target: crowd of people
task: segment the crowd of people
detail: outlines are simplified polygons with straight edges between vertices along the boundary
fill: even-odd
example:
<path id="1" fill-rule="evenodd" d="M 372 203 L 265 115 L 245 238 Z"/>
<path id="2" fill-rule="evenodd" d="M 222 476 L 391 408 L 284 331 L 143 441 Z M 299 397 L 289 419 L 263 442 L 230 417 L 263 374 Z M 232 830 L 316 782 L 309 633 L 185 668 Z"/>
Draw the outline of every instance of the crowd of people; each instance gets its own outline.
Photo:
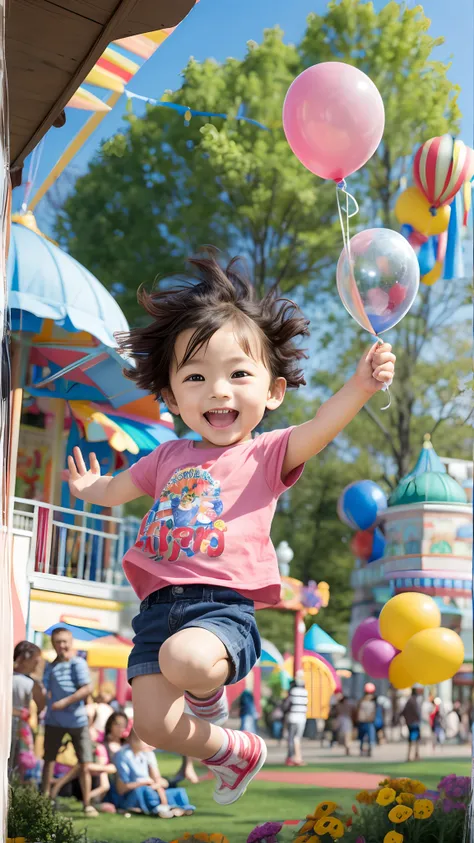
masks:
<path id="1" fill-rule="evenodd" d="M 473 706 L 457 700 L 449 710 L 443 704 L 441 699 L 433 694 L 425 695 L 423 686 L 415 686 L 408 698 L 400 696 L 395 703 L 385 694 L 377 694 L 375 684 L 367 682 L 360 700 L 352 699 L 342 693 L 336 694 L 332 699 L 327 719 L 316 724 L 311 736 L 328 742 L 330 747 L 337 745 L 343 747 L 347 756 L 351 756 L 353 740 L 357 737 L 360 755 L 370 757 L 376 746 L 405 735 L 408 739 L 408 761 L 419 759 L 421 742 L 431 743 L 434 750 L 448 739 L 461 743 L 469 741 L 473 725 Z M 279 696 L 270 696 L 265 707 L 265 721 L 268 733 L 280 742 L 286 733 L 288 743 L 287 765 L 302 765 L 301 737 L 311 732 L 304 707 L 298 709 L 298 690 L 293 682 L 288 695 L 283 701 Z M 302 688 L 299 694 L 307 692 Z"/>
<path id="2" fill-rule="evenodd" d="M 103 685 L 93 700 L 91 679 L 86 661 L 74 652 L 72 634 L 67 628 L 56 628 L 52 634 L 52 645 L 57 657 L 45 666 L 42 678 L 36 678 L 42 657 L 39 647 L 27 641 L 20 642 L 14 650 L 12 732 L 9 771 L 24 780 L 40 779 L 43 793 L 55 800 L 59 794 L 75 796 L 82 801 L 85 816 L 96 817 L 99 811 L 140 813 L 168 818 L 193 814 L 196 808 L 190 804 L 185 788 L 174 786 L 193 770 L 191 761 L 185 758 L 181 769 L 172 783 L 161 776 L 154 749 L 143 742 L 133 730 L 133 725 L 114 697 L 114 686 Z M 30 709 L 32 700 L 36 705 L 36 710 L 44 725 L 43 750 L 34 738 Z"/>
<path id="3" fill-rule="evenodd" d="M 34 644 L 23 640 L 14 650 L 12 731 L 9 771 L 23 779 L 37 779 L 44 794 L 55 800 L 59 795 L 74 796 L 82 801 L 85 815 L 91 817 L 102 811 L 140 813 L 167 818 L 192 814 L 195 810 L 180 782 L 198 782 L 192 759 L 183 756 L 181 766 L 171 781 L 161 776 L 154 749 L 143 742 L 134 731 L 132 722 L 114 697 L 114 686 L 105 684 L 93 700 L 91 681 L 86 661 L 74 653 L 72 633 L 67 628 L 56 628 L 52 634 L 52 645 L 57 658 L 46 665 L 40 680 L 41 650 Z M 433 749 L 447 739 L 468 740 L 472 725 L 472 709 L 457 701 L 448 712 L 439 697 L 425 695 L 422 686 L 415 686 L 408 698 L 395 708 L 388 697 L 376 693 L 375 684 L 368 682 L 359 701 L 355 701 L 340 693 L 333 697 L 327 720 L 314 734 L 344 748 L 346 755 L 350 755 L 354 737 L 358 738 L 361 755 L 371 756 L 375 746 L 388 740 L 390 730 L 404 724 L 408 739 L 408 761 L 419 759 L 421 740 L 431 734 Z M 267 731 L 279 743 L 285 738 L 287 742 L 287 766 L 303 766 L 302 739 L 308 732 L 308 698 L 303 673 L 298 671 L 285 697 L 276 692 L 264 701 L 264 718 Z M 258 734 L 259 718 L 253 693 L 247 688 L 240 695 L 235 713 L 240 715 L 242 731 Z M 44 729 L 43 747 L 34 737 L 30 711 L 32 700 Z"/>

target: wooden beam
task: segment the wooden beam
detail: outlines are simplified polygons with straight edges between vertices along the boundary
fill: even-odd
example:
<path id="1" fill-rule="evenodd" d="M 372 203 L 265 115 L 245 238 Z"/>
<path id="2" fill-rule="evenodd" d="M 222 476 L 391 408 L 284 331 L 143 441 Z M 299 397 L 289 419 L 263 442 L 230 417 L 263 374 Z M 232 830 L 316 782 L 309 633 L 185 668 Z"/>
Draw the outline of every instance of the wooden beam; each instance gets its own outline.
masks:
<path id="1" fill-rule="evenodd" d="M 26 157 L 34 148 L 52 125 L 108 45 L 117 37 L 121 37 L 126 34 L 140 34 L 133 29 L 143 21 L 142 25 L 147 26 L 149 31 L 174 25 L 180 21 L 194 5 L 194 0 L 131 0 L 115 0 L 115 4 L 111 11 L 109 19 L 99 35 L 79 63 L 63 89 L 61 95 L 57 97 L 28 139 L 20 143 L 20 147 L 13 156 L 11 163 L 12 168 L 20 166 Z M 15 90 L 9 89 L 10 102 L 15 102 Z M 22 27 L 28 27 L 28 17 L 22 21 Z M 10 50 L 14 55 L 15 45 L 10 45 Z M 82 16 L 77 14 L 79 27 Z M 126 24 L 131 17 L 135 22 Z M 9 46 L 7 30 L 7 51 Z M 64 14 L 71 13 L 64 9 Z M 94 22 L 88 19 L 89 25 Z"/>

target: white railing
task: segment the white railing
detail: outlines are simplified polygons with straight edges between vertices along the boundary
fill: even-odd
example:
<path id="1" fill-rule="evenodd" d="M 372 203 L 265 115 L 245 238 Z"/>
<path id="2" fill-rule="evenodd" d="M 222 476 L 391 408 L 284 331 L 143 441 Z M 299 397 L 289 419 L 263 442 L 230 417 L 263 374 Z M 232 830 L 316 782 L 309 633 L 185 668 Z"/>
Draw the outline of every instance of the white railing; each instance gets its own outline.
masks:
<path id="1" fill-rule="evenodd" d="M 28 574 L 49 574 L 93 582 L 120 586 L 126 584 L 122 569 L 122 559 L 125 552 L 134 542 L 138 531 L 139 520 L 131 517 L 121 518 L 73 510 L 27 499 L 14 498 L 13 533 L 30 538 L 28 566 Z"/>

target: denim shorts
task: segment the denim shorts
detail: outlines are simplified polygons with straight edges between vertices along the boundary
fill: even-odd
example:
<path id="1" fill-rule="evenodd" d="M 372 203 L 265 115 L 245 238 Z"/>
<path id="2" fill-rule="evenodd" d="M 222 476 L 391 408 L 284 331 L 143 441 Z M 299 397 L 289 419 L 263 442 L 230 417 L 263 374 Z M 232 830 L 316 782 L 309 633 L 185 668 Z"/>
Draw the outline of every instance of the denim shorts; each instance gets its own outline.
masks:
<path id="1" fill-rule="evenodd" d="M 226 648 L 232 667 L 227 684 L 237 683 L 247 675 L 260 657 L 261 649 L 253 602 L 233 590 L 220 587 L 191 585 L 187 586 L 169 586 L 152 593 L 141 603 L 140 612 L 131 623 L 134 631 L 134 647 L 130 654 L 127 673 L 129 682 L 137 676 L 160 673 L 159 658 L 160 648 L 165 641 L 180 630 L 198 627 L 206 629 L 215 634 Z"/>

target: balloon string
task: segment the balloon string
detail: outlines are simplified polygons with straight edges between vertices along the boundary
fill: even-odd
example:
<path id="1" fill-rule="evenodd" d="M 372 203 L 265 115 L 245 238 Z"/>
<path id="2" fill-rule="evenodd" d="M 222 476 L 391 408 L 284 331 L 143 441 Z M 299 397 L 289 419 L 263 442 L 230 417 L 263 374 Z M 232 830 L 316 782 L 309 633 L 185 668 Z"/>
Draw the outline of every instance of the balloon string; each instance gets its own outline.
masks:
<path id="1" fill-rule="evenodd" d="M 336 184 L 336 196 L 338 212 L 344 247 L 347 255 L 349 271 L 353 276 L 352 267 L 352 263 L 350 249 L 350 225 L 349 220 L 359 212 L 359 207 L 355 197 L 346 190 L 346 183 L 344 179 Z M 389 409 L 391 405 L 391 397 L 390 388 L 392 381 L 385 383 L 381 391 L 388 392 L 388 404 L 380 409 L 382 411 Z M 345 197 L 345 208 L 344 206 L 345 221 L 343 217 L 343 210 L 340 203 L 339 192 L 344 193 Z M 352 200 L 355 209 L 350 215 L 349 213 L 349 200 Z M 375 337 L 378 343 L 383 345 L 383 340 L 379 337 Z"/>
<path id="2" fill-rule="evenodd" d="M 336 184 L 336 196 L 338 212 L 344 248 L 346 252 L 348 261 L 349 271 L 352 276 L 352 265 L 350 249 L 350 227 L 349 220 L 359 212 L 359 207 L 355 197 L 346 190 L 346 183 L 344 179 Z M 342 210 L 339 194 L 341 191 L 345 196 L 345 208 L 344 206 L 345 221 L 343 217 L 343 208 Z M 349 200 L 352 200 L 355 210 L 349 215 Z"/>
<path id="3" fill-rule="evenodd" d="M 391 404 L 391 398 L 390 387 L 392 383 L 391 379 L 390 382 L 385 383 L 382 388 L 382 392 L 387 392 L 388 394 L 388 404 L 380 409 L 382 410 L 380 411 L 384 411 L 390 408 Z M 376 339 L 379 344 L 383 344 L 383 340 L 379 337 L 377 335 Z"/>

